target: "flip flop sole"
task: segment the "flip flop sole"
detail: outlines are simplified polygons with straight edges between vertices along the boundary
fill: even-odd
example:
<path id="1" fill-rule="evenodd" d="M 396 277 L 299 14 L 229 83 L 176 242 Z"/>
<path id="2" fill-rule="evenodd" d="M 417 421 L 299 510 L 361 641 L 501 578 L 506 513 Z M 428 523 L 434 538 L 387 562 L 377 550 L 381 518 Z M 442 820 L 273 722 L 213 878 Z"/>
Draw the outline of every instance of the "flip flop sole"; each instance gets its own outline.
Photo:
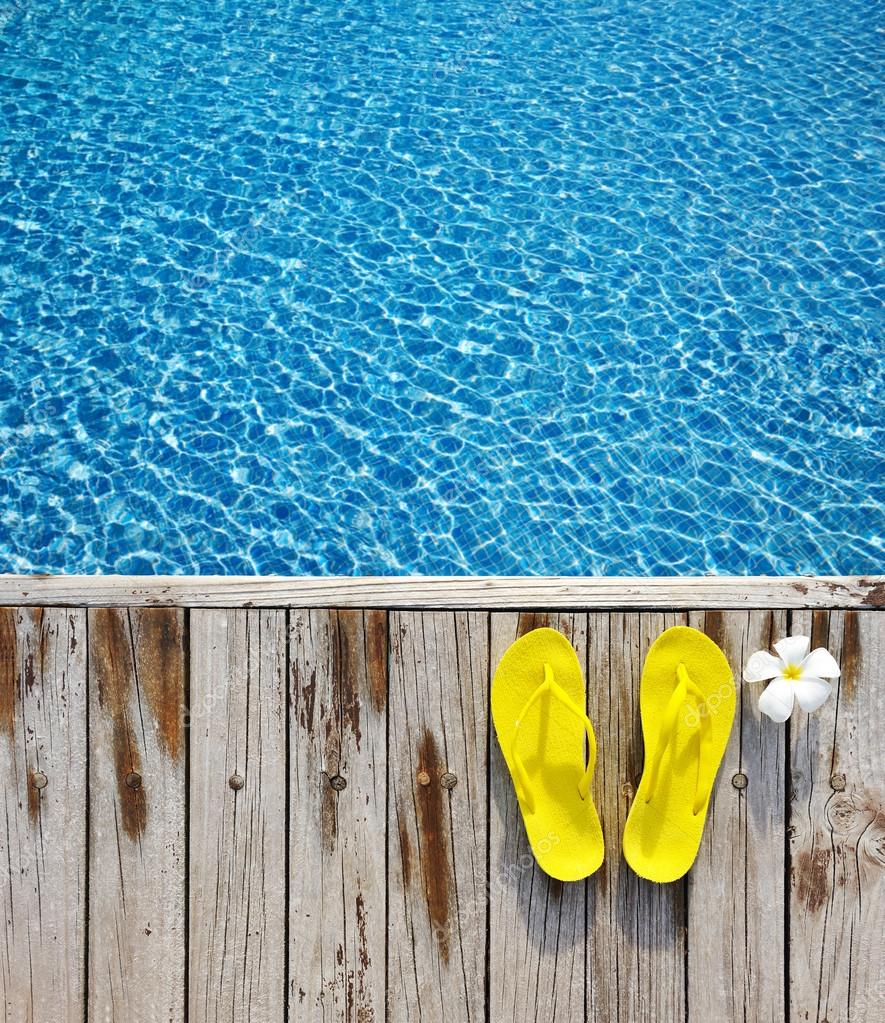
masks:
<path id="1" fill-rule="evenodd" d="M 591 794 L 582 800 L 577 787 L 584 773 L 584 725 L 559 701 L 547 694 L 540 697 L 521 724 L 517 744 L 530 783 L 534 804 L 533 810 L 517 795 L 531 849 L 540 867 L 551 876 L 562 881 L 580 880 L 598 870 L 604 855 L 602 830 Z M 508 648 L 499 664 L 492 683 L 491 700 L 493 723 L 512 779 L 516 780 L 516 770 L 510 756 L 511 742 L 520 712 L 545 678 L 544 665 L 550 663 L 556 682 L 579 708 L 586 708 L 586 692 L 581 666 L 573 647 L 561 633 L 547 627 L 527 633 Z"/>
<path id="2" fill-rule="evenodd" d="M 673 737 L 663 753 L 654 792 L 650 795 L 650 765 L 654 759 L 664 713 L 677 685 L 677 669 L 682 663 L 691 679 L 702 693 L 710 727 L 710 772 L 715 777 L 727 746 L 735 714 L 736 696 L 733 673 L 721 649 L 701 631 L 679 625 L 665 631 L 650 648 L 643 669 L 640 690 L 640 705 L 645 754 L 643 775 L 625 826 L 623 840 L 624 856 L 633 870 L 642 877 L 662 884 L 684 877 L 696 858 L 705 824 L 709 798 L 698 812 L 694 812 L 698 778 L 700 713 L 695 703 L 687 702 L 680 708 Z"/>

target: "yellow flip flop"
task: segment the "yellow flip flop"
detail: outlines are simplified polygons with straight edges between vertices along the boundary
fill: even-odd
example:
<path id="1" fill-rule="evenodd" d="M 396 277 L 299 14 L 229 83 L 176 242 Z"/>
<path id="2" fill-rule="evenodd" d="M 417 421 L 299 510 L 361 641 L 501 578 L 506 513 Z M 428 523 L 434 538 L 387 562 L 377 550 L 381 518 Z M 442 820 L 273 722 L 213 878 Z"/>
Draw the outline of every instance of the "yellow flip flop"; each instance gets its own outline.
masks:
<path id="1" fill-rule="evenodd" d="M 625 857 L 632 869 L 643 878 L 662 883 L 677 880 L 686 874 L 697 856 L 715 778 L 729 739 L 735 712 L 736 696 L 733 673 L 721 649 L 701 631 L 679 625 L 665 631 L 651 646 L 645 661 L 640 688 L 640 705 L 645 753 L 644 771 L 624 829 L 623 846 Z"/>
<path id="2" fill-rule="evenodd" d="M 492 712 L 496 733 L 513 781 L 532 851 L 541 869 L 554 878 L 565 882 L 583 879 L 598 869 L 604 857 L 603 834 L 590 790 L 596 760 L 596 741 L 591 721 L 585 713 L 586 693 L 581 667 L 573 647 L 561 633 L 546 627 L 529 632 L 509 646 L 496 670 L 491 691 Z M 584 764 L 584 737 L 589 745 L 589 762 Z"/>

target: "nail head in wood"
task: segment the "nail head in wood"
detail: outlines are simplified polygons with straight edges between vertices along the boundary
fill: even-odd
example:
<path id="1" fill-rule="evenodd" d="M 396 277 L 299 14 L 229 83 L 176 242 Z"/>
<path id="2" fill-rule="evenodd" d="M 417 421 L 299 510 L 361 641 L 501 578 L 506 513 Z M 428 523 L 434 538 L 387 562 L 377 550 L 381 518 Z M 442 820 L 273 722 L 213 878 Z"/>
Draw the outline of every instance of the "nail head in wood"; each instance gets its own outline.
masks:
<path id="1" fill-rule="evenodd" d="M 444 789 L 452 790 L 457 784 L 457 779 L 456 775 L 450 772 L 445 772 L 440 778 L 440 783 Z"/>
<path id="2" fill-rule="evenodd" d="M 33 774 L 32 779 L 32 784 L 36 789 L 41 790 L 46 787 L 48 783 L 48 779 L 44 772 L 38 771 Z"/>
<path id="3" fill-rule="evenodd" d="M 743 773 L 739 772 L 734 775 L 732 779 L 732 783 L 735 788 L 739 790 L 742 790 L 746 788 L 748 784 L 748 777 Z"/>
<path id="4" fill-rule="evenodd" d="M 229 785 L 234 791 L 238 791 L 242 790 L 245 784 L 245 780 L 240 774 L 232 774 L 229 779 Z"/>
<path id="5" fill-rule="evenodd" d="M 135 772 L 130 772 L 125 779 L 126 786 L 134 790 L 140 789 L 142 785 L 142 779 L 141 775 Z"/>
<path id="6" fill-rule="evenodd" d="M 330 780 L 331 787 L 336 791 L 343 791 L 347 786 L 347 782 L 345 778 L 339 775 L 335 775 Z"/>
<path id="7" fill-rule="evenodd" d="M 835 774 L 830 778 L 830 783 L 833 790 L 838 791 L 843 791 L 846 787 L 846 779 L 844 774 Z"/>
<path id="8" fill-rule="evenodd" d="M 422 786 L 428 786 L 431 780 L 430 776 L 426 771 L 422 771 L 418 773 L 417 778 L 418 783 Z"/>

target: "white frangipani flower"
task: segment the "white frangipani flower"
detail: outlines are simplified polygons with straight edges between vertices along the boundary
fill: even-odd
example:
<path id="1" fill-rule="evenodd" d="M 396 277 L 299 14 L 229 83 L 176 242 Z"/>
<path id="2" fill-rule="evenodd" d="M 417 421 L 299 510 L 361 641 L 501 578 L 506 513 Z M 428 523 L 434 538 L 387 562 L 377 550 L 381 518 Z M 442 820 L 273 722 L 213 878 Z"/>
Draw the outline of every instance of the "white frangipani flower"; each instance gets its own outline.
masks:
<path id="1" fill-rule="evenodd" d="M 777 723 L 786 721 L 792 712 L 795 698 L 805 712 L 815 711 L 825 702 L 833 687 L 825 679 L 839 677 L 840 669 L 832 655 L 824 648 L 817 648 L 809 653 L 810 639 L 804 636 L 794 636 L 783 639 L 774 645 L 777 657 L 766 651 L 758 651 L 749 658 L 744 671 L 744 680 L 751 683 L 772 680 L 759 698 L 759 709 Z"/>

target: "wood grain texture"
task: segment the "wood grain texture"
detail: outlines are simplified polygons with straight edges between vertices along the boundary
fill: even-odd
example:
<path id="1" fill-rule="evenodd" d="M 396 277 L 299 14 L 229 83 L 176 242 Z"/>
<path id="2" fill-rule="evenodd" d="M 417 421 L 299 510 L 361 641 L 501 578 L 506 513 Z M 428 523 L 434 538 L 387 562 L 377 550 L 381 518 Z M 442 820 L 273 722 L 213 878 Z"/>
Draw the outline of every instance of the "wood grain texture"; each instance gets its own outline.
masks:
<path id="1" fill-rule="evenodd" d="M 617 614 L 588 616 L 588 677 L 597 681 L 588 688 L 590 712 L 599 741 L 596 794 L 606 844 L 606 861 L 588 883 L 588 966 L 587 989 L 588 1019 L 596 1021 L 628 1020 L 632 1023 L 682 1020 L 685 1016 L 685 882 L 659 886 L 638 877 L 626 866 L 621 849 L 622 830 L 642 768 L 643 750 L 639 711 L 639 688 L 642 664 L 651 642 L 668 626 L 687 623 L 685 614 L 639 614 Z"/>
<path id="2" fill-rule="evenodd" d="M 487 843 L 488 615 L 480 613 L 396 612 L 390 616 L 388 851 L 389 876 L 388 971 L 388 1018 L 390 1022 L 421 1020 L 483 1021 L 485 1013 L 487 898 Z M 444 772 L 456 776 L 455 788 L 445 789 L 440 782 Z"/>
<path id="3" fill-rule="evenodd" d="M 190 763 L 190 879 L 189 1023 L 251 1023 L 282 1023 L 285 1015 L 286 805 L 286 613 L 279 611 L 197 611 L 191 612 Z M 238 792 L 228 782 L 235 774 L 245 781 Z"/>
<path id="4" fill-rule="evenodd" d="M 2 936 L 0 940 L 0 999 L 6 1023 L 54 1023 L 83 1019 L 85 994 L 84 948 L 86 885 L 86 611 L 0 608 L 0 778 L 2 782 L 2 819 L 0 823 L 0 905 L 2 909 Z"/>
<path id="5" fill-rule="evenodd" d="M 842 674 L 833 696 L 812 716 L 795 710 L 790 722 L 791 765 L 790 832 L 790 1019 L 804 1021 L 878 1023 L 885 1018 L 885 982 L 881 973 L 885 957 L 885 730 L 885 616 L 871 612 L 794 614 L 791 632 L 812 637 L 812 647 L 825 646 L 841 664 Z"/>
<path id="6" fill-rule="evenodd" d="M 730 741 L 718 775 L 698 857 L 688 877 L 688 1019 L 703 1023 L 712 1020 L 749 1020 L 776 1023 L 784 1019 L 784 917 L 786 731 L 760 713 L 757 703 L 761 687 L 741 683 L 745 661 L 758 649 L 768 649 L 787 634 L 786 612 L 706 612 L 691 614 L 688 623 L 704 632 L 723 649 L 734 674 L 739 696 Z M 746 780 L 746 788 L 736 788 L 732 781 L 740 773 Z"/>
<path id="7" fill-rule="evenodd" d="M 885 615 L 873 610 L 584 611 L 538 610 L 520 612 L 194 609 L 0 609 L 0 894 L 4 920 L 0 951 L 0 997 L 6 1023 L 130 1020 L 134 1023 L 340 1021 L 349 1023 L 565 1021 L 778 1020 L 878 1023 L 885 1018 L 885 745 L 879 724 L 885 711 Z M 660 887 L 636 878 L 622 860 L 621 836 L 643 760 L 639 707 L 640 670 L 648 647 L 665 627 L 689 621 L 721 644 L 738 678 L 748 656 L 791 632 L 810 634 L 841 661 L 844 675 L 821 710 L 777 726 L 758 713 L 759 686 L 741 685 L 739 708 L 696 864 L 686 880 Z M 544 624 L 565 632 L 586 664 L 588 706 L 599 747 L 594 793 L 606 837 L 606 860 L 597 875 L 575 886 L 551 883 L 530 858 L 511 783 L 487 715 L 490 677 L 502 653 L 517 635 Z"/>
<path id="8" fill-rule="evenodd" d="M 94 609 L 89 612 L 90 757 L 89 922 L 88 1000 L 90 1021 L 173 1021 L 183 1019 L 185 1002 L 185 757 L 183 727 L 185 703 L 184 612 L 178 609 Z"/>
<path id="9" fill-rule="evenodd" d="M 587 610 L 836 608 L 885 607 L 885 575 L 861 577 L 547 577 L 344 577 L 30 576 L 0 575 L 0 603 L 27 605 L 236 607 L 333 607 Z"/>
<path id="10" fill-rule="evenodd" d="M 514 788 L 493 728 L 490 732 L 490 900 L 489 1017 L 492 1023 L 544 1023 L 553 1018 L 559 1023 L 583 1023 L 586 969 L 586 882 L 566 884 L 552 879 L 538 868 L 531 852 Z M 565 613 L 495 613 L 491 615 L 491 675 L 511 642 L 535 628 L 548 627 L 560 631 L 574 645 L 583 670 L 587 653 L 587 615 Z"/>
<path id="11" fill-rule="evenodd" d="M 290 615 L 291 700 L 290 729 L 290 968 L 289 1019 L 296 1022 L 384 1023 L 385 1013 L 386 935 L 387 706 L 387 614 L 382 611 L 297 610 Z"/>

